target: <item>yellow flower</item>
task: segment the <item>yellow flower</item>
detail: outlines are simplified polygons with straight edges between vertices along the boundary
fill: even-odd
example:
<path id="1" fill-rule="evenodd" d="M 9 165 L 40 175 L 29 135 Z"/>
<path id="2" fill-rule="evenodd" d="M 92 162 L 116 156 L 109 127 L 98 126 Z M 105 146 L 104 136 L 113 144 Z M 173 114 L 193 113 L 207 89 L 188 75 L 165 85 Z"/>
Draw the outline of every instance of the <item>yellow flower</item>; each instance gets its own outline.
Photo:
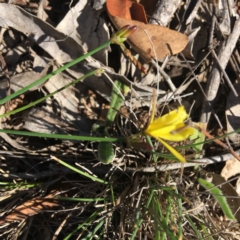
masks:
<path id="1" fill-rule="evenodd" d="M 144 134 L 148 135 L 156 139 L 162 143 L 174 156 L 182 162 L 186 162 L 185 158 L 183 156 L 167 143 L 163 140 L 173 141 L 177 141 L 176 142 L 185 140 L 186 139 L 195 132 L 195 129 L 189 126 L 184 123 L 184 120 L 188 118 L 188 115 L 185 110 L 183 106 L 179 106 L 177 110 L 174 110 L 167 114 L 155 120 L 151 120 L 149 126 L 144 130 Z"/>

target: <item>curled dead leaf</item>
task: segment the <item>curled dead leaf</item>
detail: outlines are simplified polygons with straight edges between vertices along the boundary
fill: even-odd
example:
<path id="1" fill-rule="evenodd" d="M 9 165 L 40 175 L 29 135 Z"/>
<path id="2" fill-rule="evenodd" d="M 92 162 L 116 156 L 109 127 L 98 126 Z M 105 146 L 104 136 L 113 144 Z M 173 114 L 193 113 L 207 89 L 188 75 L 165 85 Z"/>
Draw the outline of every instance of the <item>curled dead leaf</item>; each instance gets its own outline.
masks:
<path id="1" fill-rule="evenodd" d="M 226 180 L 227 180 L 231 177 L 232 177 L 240 173 L 240 162 L 235 158 L 231 159 L 228 159 L 230 160 L 226 161 L 225 165 L 221 172 L 221 176 Z"/>
<path id="2" fill-rule="evenodd" d="M 138 28 L 136 32 L 128 38 L 128 40 L 133 48 L 141 55 L 145 62 L 149 62 L 152 58 L 155 59 L 160 60 L 167 55 L 172 55 L 176 54 L 180 52 L 184 49 L 188 42 L 188 37 L 181 33 L 159 25 L 148 24 L 145 13 L 144 8 L 141 4 L 128 0 L 107 0 L 106 2 L 108 13 L 113 23 L 117 29 L 119 29 L 126 25 L 136 25 Z M 156 52 L 156 57 L 154 52 L 154 51 Z"/>
<path id="3" fill-rule="evenodd" d="M 53 201 L 52 199 L 53 195 L 51 194 L 50 194 L 44 198 L 38 198 L 32 199 L 15 208 L 11 213 L 0 220 L 0 224 L 2 224 L 8 222 L 21 221 L 26 219 L 31 216 L 41 213 L 44 209 L 45 210 L 51 209 L 60 205 L 58 203 Z"/>

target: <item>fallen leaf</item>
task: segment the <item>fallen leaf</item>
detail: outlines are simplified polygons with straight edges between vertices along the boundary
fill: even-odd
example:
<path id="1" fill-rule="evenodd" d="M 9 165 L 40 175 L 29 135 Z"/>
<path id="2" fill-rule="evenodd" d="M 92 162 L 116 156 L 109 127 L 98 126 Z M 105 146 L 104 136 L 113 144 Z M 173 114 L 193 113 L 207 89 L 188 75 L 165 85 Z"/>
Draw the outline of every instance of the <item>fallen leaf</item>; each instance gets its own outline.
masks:
<path id="1" fill-rule="evenodd" d="M 41 107 L 35 108 L 30 111 L 28 115 L 24 120 L 24 124 L 23 124 L 22 128 L 33 132 L 43 133 L 54 134 L 65 134 L 76 133 L 77 131 L 75 126 L 71 125 L 71 122 L 64 119 L 54 113 L 51 107 L 47 106 L 43 106 Z"/>
<path id="2" fill-rule="evenodd" d="M 0 219 L 0 224 L 2 224 L 8 222 L 20 221 L 24 220 L 29 217 L 34 215 L 38 214 L 44 210 L 49 209 L 50 209 L 59 205 L 58 203 L 52 201 L 51 198 L 53 197 L 52 193 L 44 198 L 34 199 L 30 200 L 15 208 L 11 213 L 1 220 Z"/>
<path id="3" fill-rule="evenodd" d="M 141 4 L 128 0 L 107 0 L 106 2 L 108 13 L 113 23 L 117 29 L 119 29 L 126 25 L 135 25 L 138 27 L 137 31 L 128 38 L 128 40 L 135 51 L 137 51 L 146 62 L 148 62 L 157 57 L 157 60 L 161 60 L 163 58 L 167 55 L 172 55 L 176 54 L 180 52 L 184 49 L 188 42 L 188 37 L 181 33 L 170 29 L 165 27 L 152 24 L 148 24 L 145 13 L 144 8 Z M 156 53 L 156 57 L 155 58 L 154 49 Z"/>
<path id="4" fill-rule="evenodd" d="M 237 96 L 237 98 L 231 90 L 227 98 L 227 102 L 225 114 L 226 114 L 227 126 L 227 132 L 229 133 L 234 131 L 239 128 L 240 128 L 240 96 Z M 228 136 L 235 144 L 239 144 L 240 138 L 240 134 L 238 133 L 232 133 L 232 134 Z M 238 92 L 240 91 L 240 81 L 233 85 L 237 93 Z"/>
<path id="5" fill-rule="evenodd" d="M 19 8 L 14 5 L 10 4 L 0 3 L 0 26 L 6 28 L 13 28 L 26 35 L 30 40 L 30 41 L 35 43 L 45 51 L 56 60 L 58 64 L 62 65 L 73 60 L 86 53 L 86 48 L 74 40 L 71 36 L 66 37 L 67 32 L 62 33 L 43 21 Z M 101 96 L 109 98 L 111 91 L 111 86 L 105 79 L 94 76 L 92 76 L 82 81 L 86 85 L 99 92 Z M 90 62 L 96 61 L 93 57 L 88 57 L 88 59 L 66 70 L 74 77 L 74 79 L 82 77 L 86 72 L 90 72 L 93 68 L 88 66 Z M 100 62 L 97 67 L 101 67 Z M 39 64 L 34 66 L 39 68 Z M 99 41 L 98 44 L 102 44 Z M 73 10 L 71 8 L 70 12 Z"/>
<path id="6" fill-rule="evenodd" d="M 56 28 L 59 31 L 69 36 L 86 49 L 86 53 L 94 49 L 103 44 L 109 40 L 109 31 L 106 23 L 104 19 L 98 15 L 102 13 L 99 11 L 95 11 L 92 7 L 88 0 L 81 0 L 73 7 L 68 12 L 62 21 L 58 25 Z M 98 60 L 107 65 L 108 60 L 107 53 L 110 47 L 106 47 L 106 48 L 94 54 L 93 57 Z"/>
<path id="7" fill-rule="evenodd" d="M 31 84 L 39 79 L 43 77 L 49 73 L 52 72 L 52 64 L 50 61 L 43 69 L 41 72 L 29 71 L 24 72 L 14 75 L 10 78 L 10 87 L 12 92 L 14 92 L 18 91 L 23 88 Z M 38 89 L 42 87 L 45 83 L 45 82 L 42 83 L 30 89 L 29 91 L 33 91 Z"/>
<path id="8" fill-rule="evenodd" d="M 232 158 L 234 159 L 227 160 L 225 165 L 221 172 L 221 176 L 226 180 L 228 180 L 230 177 L 235 176 L 235 175 L 240 173 L 240 163 L 236 158 Z"/>

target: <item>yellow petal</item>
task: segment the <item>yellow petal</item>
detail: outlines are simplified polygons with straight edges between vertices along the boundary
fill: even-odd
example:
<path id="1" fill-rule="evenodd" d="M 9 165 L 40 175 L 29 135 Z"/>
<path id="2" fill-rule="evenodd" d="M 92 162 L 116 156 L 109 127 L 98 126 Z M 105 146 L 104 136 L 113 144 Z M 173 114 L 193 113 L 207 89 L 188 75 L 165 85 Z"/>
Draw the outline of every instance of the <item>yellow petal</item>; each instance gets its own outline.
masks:
<path id="1" fill-rule="evenodd" d="M 172 131 L 171 133 L 172 137 L 172 140 L 173 138 L 175 142 L 176 140 L 176 142 L 185 140 L 195 133 L 196 131 L 197 130 L 191 127 L 187 126 L 181 130 L 179 129 L 180 130 L 176 130 L 176 132 Z M 162 138 L 166 139 L 164 137 L 164 136 Z M 166 140 L 168 140 L 167 138 Z"/>
<path id="2" fill-rule="evenodd" d="M 180 132 L 176 134 L 170 134 L 162 135 L 161 138 L 165 140 L 178 142 L 186 140 L 187 138 L 193 134 L 194 134 L 194 131 L 192 131 L 188 129 L 185 130 Z"/>
<path id="3" fill-rule="evenodd" d="M 185 140 L 186 139 L 191 135 L 195 133 L 196 130 L 193 128 L 188 126 L 183 123 L 177 125 L 173 125 L 157 129 L 152 130 L 151 128 L 146 129 L 144 132 L 146 134 L 158 139 L 159 138 L 160 138 L 171 141 L 176 141 L 176 142 Z"/>
<path id="4" fill-rule="evenodd" d="M 172 125 L 176 125 L 182 123 L 187 117 L 188 119 L 188 115 L 185 110 L 183 106 L 179 106 L 181 107 L 178 107 L 178 110 L 174 110 L 167 114 L 160 117 L 155 120 L 149 125 L 147 129 L 157 129 L 162 128 L 166 126 Z"/>
<path id="5" fill-rule="evenodd" d="M 167 126 L 161 127 L 163 128 L 152 128 L 151 126 L 144 131 L 147 134 L 153 137 L 158 138 L 158 137 L 163 138 L 162 136 L 164 135 L 168 135 L 170 136 L 174 135 L 171 133 L 177 132 L 177 130 L 182 128 L 186 126 L 184 123 L 180 123 L 182 124 L 175 125 L 175 124 Z"/>
<path id="6" fill-rule="evenodd" d="M 178 152 L 172 147 L 164 141 L 162 139 L 158 138 L 159 141 L 173 154 L 180 162 L 185 163 L 186 161 L 186 159 Z"/>

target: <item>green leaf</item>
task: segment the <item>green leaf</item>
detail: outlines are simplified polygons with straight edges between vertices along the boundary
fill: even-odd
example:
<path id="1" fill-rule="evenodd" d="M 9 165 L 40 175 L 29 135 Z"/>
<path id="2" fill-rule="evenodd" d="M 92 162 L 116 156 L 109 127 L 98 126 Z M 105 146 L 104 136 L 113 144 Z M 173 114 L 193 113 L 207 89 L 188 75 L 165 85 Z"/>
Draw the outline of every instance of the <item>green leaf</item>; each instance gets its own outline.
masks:
<path id="1" fill-rule="evenodd" d="M 102 129 L 102 126 L 98 127 L 94 127 L 95 130 L 103 136 L 109 137 L 108 128 L 108 127 L 112 125 L 116 116 L 117 112 L 121 106 L 123 101 L 123 96 L 127 94 L 129 90 L 129 87 L 117 80 L 114 83 L 112 93 L 112 97 L 109 112 L 108 110 L 107 118 L 105 124 L 104 129 Z M 115 156 L 114 151 L 113 144 L 110 142 L 100 142 L 98 146 L 98 159 L 103 163 L 107 164 L 111 163 L 114 159 Z"/>
<path id="2" fill-rule="evenodd" d="M 119 110 L 121 106 L 124 99 L 123 100 L 123 96 L 127 94 L 129 90 L 129 87 L 118 80 L 117 79 L 114 83 L 114 84 L 112 92 L 112 96 L 111 101 L 110 108 L 107 115 L 106 125 L 105 125 L 106 127 L 111 126 L 112 122 L 113 123 L 118 110 Z"/>
<path id="3" fill-rule="evenodd" d="M 189 137 L 190 140 L 195 142 L 193 143 L 197 145 L 193 145 L 192 147 L 193 149 L 196 153 L 200 153 L 202 150 L 204 143 L 205 139 L 205 135 L 201 132 L 199 131 L 195 131 L 194 134 Z M 196 154 L 195 157 L 195 158 L 199 158 L 201 157 L 200 154 Z M 199 124 L 201 123 L 197 124 L 195 125 L 201 125 Z M 200 143 L 202 144 L 197 144 Z"/>
<path id="4" fill-rule="evenodd" d="M 231 220 L 235 220 L 235 218 L 231 210 L 229 205 L 228 205 L 226 197 L 225 197 L 220 189 L 213 184 L 201 178 L 199 178 L 198 181 L 204 188 L 210 192 L 212 196 L 216 199 L 220 206 L 224 214 Z"/>

